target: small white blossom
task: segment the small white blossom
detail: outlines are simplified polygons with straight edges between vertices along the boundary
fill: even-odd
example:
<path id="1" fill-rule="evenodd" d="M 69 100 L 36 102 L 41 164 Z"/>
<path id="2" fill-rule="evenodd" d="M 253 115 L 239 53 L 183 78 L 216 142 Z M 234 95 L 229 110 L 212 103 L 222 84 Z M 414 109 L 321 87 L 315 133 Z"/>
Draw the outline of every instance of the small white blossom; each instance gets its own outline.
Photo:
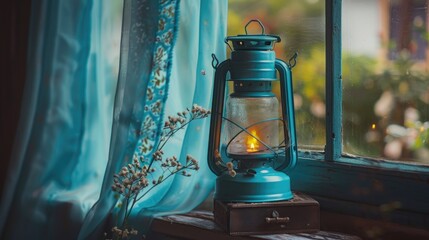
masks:
<path id="1" fill-rule="evenodd" d="M 236 171 L 232 170 L 228 170 L 230 171 L 228 172 L 231 177 L 235 177 L 236 175 Z"/>
<path id="2" fill-rule="evenodd" d="M 226 166 L 228 169 L 228 170 L 232 170 L 233 168 L 234 167 L 232 162 L 228 162 L 227 161 Z"/>

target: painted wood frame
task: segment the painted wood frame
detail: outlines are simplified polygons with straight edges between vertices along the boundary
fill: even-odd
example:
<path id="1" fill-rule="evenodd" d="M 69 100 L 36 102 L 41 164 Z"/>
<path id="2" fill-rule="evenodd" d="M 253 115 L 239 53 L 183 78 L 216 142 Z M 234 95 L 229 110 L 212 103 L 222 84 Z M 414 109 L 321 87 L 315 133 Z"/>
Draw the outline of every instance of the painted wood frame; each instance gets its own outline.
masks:
<path id="1" fill-rule="evenodd" d="M 342 96 L 341 45 L 341 0 L 327 0 L 325 8 L 326 25 L 325 29 L 326 35 L 326 82 L 325 86 L 326 96 L 326 132 L 325 161 L 334 161 L 341 157 L 342 147 Z"/>
<path id="2" fill-rule="evenodd" d="M 325 152 L 300 151 L 297 167 L 287 174 L 292 177 L 292 190 L 305 192 L 320 201 L 322 210 L 383 221 L 397 223 L 423 229 L 429 229 L 429 166 L 351 156 L 342 153 L 342 100 L 341 65 L 341 0 L 326 0 L 326 117 L 326 143 Z"/>

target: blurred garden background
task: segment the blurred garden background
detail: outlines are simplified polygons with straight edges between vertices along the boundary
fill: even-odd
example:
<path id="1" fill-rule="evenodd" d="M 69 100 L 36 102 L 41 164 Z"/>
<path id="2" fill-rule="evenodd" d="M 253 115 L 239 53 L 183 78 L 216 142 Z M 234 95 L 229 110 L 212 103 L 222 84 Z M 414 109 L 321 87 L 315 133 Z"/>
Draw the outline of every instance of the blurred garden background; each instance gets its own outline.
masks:
<path id="1" fill-rule="evenodd" d="M 343 149 L 346 154 L 425 164 L 429 164 L 429 61 L 428 1 L 424 0 L 343 0 L 342 26 L 343 64 L 343 100 L 342 104 L 343 108 Z M 287 62 L 297 51 L 299 55 L 297 64 L 293 69 L 294 95 L 298 141 L 301 149 L 323 150 L 325 143 L 325 0 L 229 0 L 228 27 L 228 35 L 244 34 L 244 26 L 251 19 L 257 18 L 263 22 L 267 34 L 279 35 L 283 40 L 275 46 L 276 56 Z M 260 28 L 257 24 L 249 26 L 249 33 L 260 34 Z"/>

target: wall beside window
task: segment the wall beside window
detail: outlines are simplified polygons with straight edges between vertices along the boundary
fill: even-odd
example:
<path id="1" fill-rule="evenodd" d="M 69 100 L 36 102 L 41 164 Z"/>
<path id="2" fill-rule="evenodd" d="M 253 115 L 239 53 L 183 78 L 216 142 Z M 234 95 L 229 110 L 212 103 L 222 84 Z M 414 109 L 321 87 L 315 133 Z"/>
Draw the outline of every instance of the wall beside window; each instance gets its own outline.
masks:
<path id="1" fill-rule="evenodd" d="M 0 50 L 1 54 L 0 63 L 1 74 L 0 101 L 0 161 L 1 165 L 0 170 L 0 192 L 3 192 L 4 182 L 7 172 L 20 113 L 21 102 L 26 75 L 26 66 L 27 44 L 31 4 L 31 0 L 25 0 L 21 1 L 9 1 L 3 2 L 0 11 L 0 28 L 2 32 L 0 39 Z"/>

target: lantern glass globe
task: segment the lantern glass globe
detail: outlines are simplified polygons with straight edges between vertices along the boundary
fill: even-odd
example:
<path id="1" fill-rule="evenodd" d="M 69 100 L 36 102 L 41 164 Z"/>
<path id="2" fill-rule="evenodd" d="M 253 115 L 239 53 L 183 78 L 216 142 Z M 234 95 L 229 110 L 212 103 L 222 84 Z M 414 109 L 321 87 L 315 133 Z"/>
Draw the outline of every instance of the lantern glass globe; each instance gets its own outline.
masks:
<path id="1" fill-rule="evenodd" d="M 229 96 L 226 105 L 226 118 L 232 121 L 225 121 L 224 130 L 226 133 L 223 138 L 225 146 L 230 142 L 226 152 L 233 155 L 262 154 L 272 152 L 267 146 L 275 149 L 280 145 L 281 141 L 280 134 L 283 138 L 283 123 L 277 119 L 281 119 L 281 114 L 278 100 L 275 96 L 271 97 L 235 97 Z M 247 132 L 241 129 L 246 128 Z M 238 127 L 237 125 L 241 126 L 243 128 Z M 266 121 L 271 119 L 271 121 Z"/>

